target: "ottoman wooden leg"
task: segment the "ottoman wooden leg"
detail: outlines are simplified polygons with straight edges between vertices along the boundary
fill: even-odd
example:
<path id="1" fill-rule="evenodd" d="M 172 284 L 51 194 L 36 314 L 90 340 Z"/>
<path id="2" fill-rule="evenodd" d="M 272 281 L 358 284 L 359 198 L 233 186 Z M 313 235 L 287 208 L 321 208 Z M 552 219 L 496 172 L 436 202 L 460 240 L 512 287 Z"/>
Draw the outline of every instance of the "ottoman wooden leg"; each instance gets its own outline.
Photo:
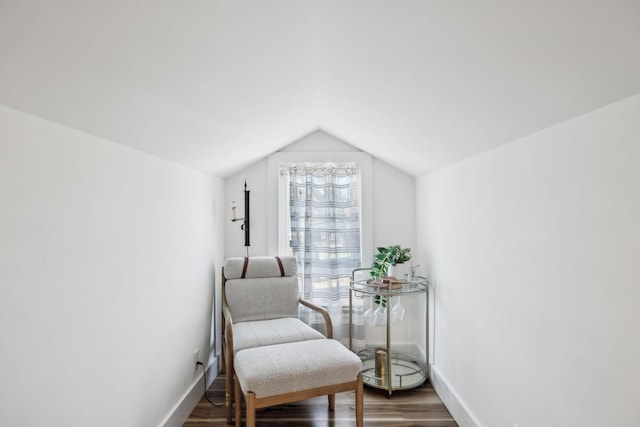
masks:
<path id="1" fill-rule="evenodd" d="M 245 414 L 246 422 L 246 427 L 255 427 L 255 411 L 256 407 L 255 402 L 255 394 L 252 392 L 248 392 L 246 396 L 245 406 L 246 406 Z"/>
<path id="2" fill-rule="evenodd" d="M 355 394 L 356 402 L 356 427 L 363 427 L 363 380 L 361 372 L 357 378 L 357 384 Z"/>
<path id="3" fill-rule="evenodd" d="M 329 394 L 328 396 L 329 410 L 332 411 L 335 409 L 335 394 Z"/>

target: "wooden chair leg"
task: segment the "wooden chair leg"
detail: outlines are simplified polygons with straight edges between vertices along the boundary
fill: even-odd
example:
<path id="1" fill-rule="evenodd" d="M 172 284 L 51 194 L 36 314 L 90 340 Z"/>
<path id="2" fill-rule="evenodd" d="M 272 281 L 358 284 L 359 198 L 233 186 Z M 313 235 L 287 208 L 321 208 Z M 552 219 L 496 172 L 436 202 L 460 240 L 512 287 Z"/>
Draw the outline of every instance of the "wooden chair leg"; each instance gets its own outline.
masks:
<path id="1" fill-rule="evenodd" d="M 335 394 L 329 394 L 328 397 L 329 410 L 332 411 L 335 409 Z"/>
<path id="2" fill-rule="evenodd" d="M 358 381 L 356 389 L 356 427 L 363 427 L 363 383 L 362 374 L 359 374 L 357 381 Z"/>
<path id="3" fill-rule="evenodd" d="M 235 380 L 235 427 L 241 427 L 241 419 L 242 419 L 241 415 L 242 397 L 242 390 L 236 377 Z"/>
<path id="4" fill-rule="evenodd" d="M 225 361 L 225 369 L 226 373 L 225 384 L 225 402 L 227 421 L 228 425 L 233 423 L 232 410 L 233 412 L 233 389 L 234 379 L 232 363 L 232 359 L 228 356 Z"/>
<path id="5" fill-rule="evenodd" d="M 246 396 L 245 406 L 246 406 L 245 414 L 246 422 L 246 427 L 255 427 L 255 394 L 252 392 L 248 392 Z"/>

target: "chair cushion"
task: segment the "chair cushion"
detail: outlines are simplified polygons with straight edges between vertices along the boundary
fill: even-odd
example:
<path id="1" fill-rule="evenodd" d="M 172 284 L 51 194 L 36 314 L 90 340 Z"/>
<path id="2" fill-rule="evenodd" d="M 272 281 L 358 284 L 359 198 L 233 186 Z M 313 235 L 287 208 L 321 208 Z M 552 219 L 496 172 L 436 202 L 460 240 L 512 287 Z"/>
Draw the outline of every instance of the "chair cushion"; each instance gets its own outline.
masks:
<path id="1" fill-rule="evenodd" d="M 281 277 L 282 273 L 275 257 L 269 256 L 257 256 L 253 257 L 249 257 L 245 274 L 245 278 Z M 224 275 L 226 279 L 237 279 L 242 278 L 242 272 L 244 268 L 245 258 L 241 257 L 231 257 L 225 260 L 224 271 Z M 296 260 L 294 256 L 280 256 L 284 272 L 284 276 L 295 276 L 297 267 Z"/>
<path id="2" fill-rule="evenodd" d="M 257 320 L 265 320 L 286 317 L 298 317 L 299 299 L 298 282 L 296 277 L 272 277 L 270 278 L 230 279 L 225 282 L 225 295 L 228 306 L 231 312 L 234 323 L 239 322 Z"/>
<path id="3" fill-rule="evenodd" d="M 242 350 L 250 348 L 264 346 L 301 341 L 313 340 L 326 338 L 323 334 L 309 326 L 297 318 L 281 318 L 279 319 L 234 323 L 233 330 L 233 340 L 234 354 Z"/>
<path id="4" fill-rule="evenodd" d="M 272 396 L 326 386 L 340 384 L 356 380 L 362 366 L 360 358 L 346 348 L 340 343 L 332 339 L 325 339 L 275 345 L 247 349 L 237 352 L 234 361 L 236 375 L 244 392 L 254 392 L 257 398 Z"/>

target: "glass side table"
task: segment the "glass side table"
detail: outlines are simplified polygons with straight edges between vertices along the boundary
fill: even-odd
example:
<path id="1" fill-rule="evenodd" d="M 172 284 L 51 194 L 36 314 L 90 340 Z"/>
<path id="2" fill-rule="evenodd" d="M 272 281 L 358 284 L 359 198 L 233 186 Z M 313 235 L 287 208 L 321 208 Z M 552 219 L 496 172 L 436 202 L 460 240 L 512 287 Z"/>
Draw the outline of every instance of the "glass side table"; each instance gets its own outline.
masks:
<path id="1" fill-rule="evenodd" d="M 364 384 L 376 388 L 385 390 L 389 398 L 395 390 L 411 389 L 422 385 L 429 377 L 430 373 L 427 361 L 429 352 L 428 331 L 428 279 L 424 277 L 417 277 L 413 280 L 394 285 L 395 288 L 383 287 L 364 278 L 357 280 L 357 276 L 368 268 L 353 270 L 350 284 L 349 305 L 349 349 L 353 351 L 354 310 L 353 303 L 354 298 L 368 298 L 369 303 L 365 312 L 363 303 L 362 325 L 365 329 L 365 347 L 355 353 L 362 359 L 362 372 Z M 400 325 L 407 316 L 419 317 L 417 324 L 424 325 L 424 343 L 415 342 L 423 338 L 409 338 L 414 343 L 393 343 L 392 330 Z M 381 342 L 368 342 L 366 338 L 366 330 L 380 332 Z M 415 305 L 419 306 L 424 294 L 424 310 L 415 310 Z M 403 301 L 414 308 L 405 308 Z M 424 352 L 420 349 L 420 344 L 424 344 Z M 418 336 L 423 334 L 418 330 Z"/>

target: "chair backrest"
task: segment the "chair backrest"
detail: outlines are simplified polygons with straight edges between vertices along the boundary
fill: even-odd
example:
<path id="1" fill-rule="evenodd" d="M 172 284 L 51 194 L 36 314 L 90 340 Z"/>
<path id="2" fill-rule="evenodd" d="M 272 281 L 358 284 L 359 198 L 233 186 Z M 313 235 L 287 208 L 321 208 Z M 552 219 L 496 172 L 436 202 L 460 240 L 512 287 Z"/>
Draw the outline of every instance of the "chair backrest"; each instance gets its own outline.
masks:
<path id="1" fill-rule="evenodd" d="M 288 256 L 280 257 L 233 257 L 226 260 L 223 271 L 223 292 L 234 322 L 265 320 L 286 317 L 298 317 L 298 281 L 296 277 L 296 261 L 294 257 Z"/>

